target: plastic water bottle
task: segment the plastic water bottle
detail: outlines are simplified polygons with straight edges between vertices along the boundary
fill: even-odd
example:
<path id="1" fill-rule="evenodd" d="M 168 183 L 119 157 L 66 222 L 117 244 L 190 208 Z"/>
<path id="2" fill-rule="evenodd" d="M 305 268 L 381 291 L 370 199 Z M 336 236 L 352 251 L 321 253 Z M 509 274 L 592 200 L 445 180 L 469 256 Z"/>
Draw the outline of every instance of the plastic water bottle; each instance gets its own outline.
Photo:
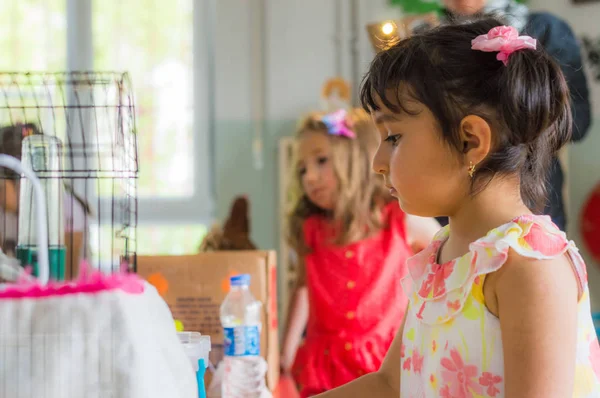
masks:
<path id="1" fill-rule="evenodd" d="M 250 275 L 242 274 L 230 278 L 230 291 L 221 306 L 220 311 L 221 322 L 224 329 L 224 371 L 221 389 L 223 398 L 254 398 L 265 397 L 264 392 L 268 391 L 265 385 L 266 363 L 260 355 L 260 339 L 262 326 L 261 321 L 261 303 L 255 299 L 249 290 L 250 280 Z"/>

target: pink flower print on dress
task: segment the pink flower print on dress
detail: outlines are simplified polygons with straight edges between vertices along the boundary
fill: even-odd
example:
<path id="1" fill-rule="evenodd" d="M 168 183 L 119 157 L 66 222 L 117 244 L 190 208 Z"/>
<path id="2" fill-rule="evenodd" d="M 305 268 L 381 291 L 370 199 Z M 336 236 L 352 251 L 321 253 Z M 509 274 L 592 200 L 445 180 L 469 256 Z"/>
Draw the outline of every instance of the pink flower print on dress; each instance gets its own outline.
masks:
<path id="1" fill-rule="evenodd" d="M 597 337 L 593 334 L 590 345 L 589 355 L 589 359 L 593 369 L 596 376 L 600 377 L 600 346 Z"/>
<path id="2" fill-rule="evenodd" d="M 455 349 L 451 349 L 450 354 L 450 358 L 446 357 L 442 358 L 441 363 L 443 368 L 442 373 L 442 378 L 448 385 L 452 398 L 473 398 L 473 393 L 482 394 L 482 389 L 476 379 L 479 372 L 475 365 L 465 365 L 460 353 Z"/>
<path id="3" fill-rule="evenodd" d="M 447 304 L 448 308 L 454 312 L 458 311 L 459 310 L 461 305 L 460 300 L 456 299 L 458 300 L 456 300 L 452 302 L 448 301 Z"/>
<path id="4" fill-rule="evenodd" d="M 431 252 L 429 256 L 429 264 L 434 264 L 437 262 L 438 254 L 443 242 L 442 240 L 437 240 L 431 243 Z"/>
<path id="5" fill-rule="evenodd" d="M 479 382 L 482 386 L 487 387 L 486 393 L 491 397 L 495 397 L 501 391 L 495 385 L 502 382 L 503 378 L 500 376 L 494 375 L 488 372 L 483 372 L 482 376 L 480 377 Z"/>
<path id="6" fill-rule="evenodd" d="M 474 267 L 475 267 L 477 263 L 478 253 L 478 252 L 474 251 L 471 260 L 471 266 Z M 477 278 L 479 278 L 478 276 Z"/>
<path id="7" fill-rule="evenodd" d="M 448 385 L 446 385 L 440 389 L 440 397 L 443 398 L 455 398 L 451 395 L 450 390 L 450 389 Z"/>
<path id="8" fill-rule="evenodd" d="M 421 373 L 424 359 L 424 355 L 419 355 L 419 353 L 418 349 L 414 349 L 413 351 L 412 358 L 412 363 L 413 369 L 415 373 L 419 374 Z"/>
<path id="9" fill-rule="evenodd" d="M 425 308 L 425 302 L 423 302 L 417 314 L 416 315 L 417 318 L 422 320 L 423 318 L 423 312 Z"/>
<path id="10" fill-rule="evenodd" d="M 430 272 L 427 277 L 423 282 L 419 291 L 419 296 L 426 298 L 432 293 L 434 298 L 443 295 L 446 291 L 445 281 L 451 274 L 454 268 L 454 261 L 443 265 L 433 264 Z"/>
<path id="11" fill-rule="evenodd" d="M 411 358 L 413 357 L 409 357 L 404 361 L 403 366 L 403 370 L 411 371 Z"/>
<path id="12" fill-rule="evenodd" d="M 532 249 L 540 253 L 545 256 L 553 256 L 566 250 L 568 243 L 560 233 L 554 234 L 549 233 L 544 230 L 543 227 L 536 223 L 531 225 L 529 233 L 523 237 L 524 242 Z"/>

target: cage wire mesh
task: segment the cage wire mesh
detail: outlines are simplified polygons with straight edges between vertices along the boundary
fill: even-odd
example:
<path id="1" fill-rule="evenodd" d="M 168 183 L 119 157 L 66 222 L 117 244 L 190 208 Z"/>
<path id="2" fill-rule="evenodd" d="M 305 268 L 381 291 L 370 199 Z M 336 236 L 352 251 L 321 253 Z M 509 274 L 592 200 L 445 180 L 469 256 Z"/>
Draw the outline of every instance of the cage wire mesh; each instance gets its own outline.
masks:
<path id="1" fill-rule="evenodd" d="M 46 188 L 49 224 L 48 228 L 50 256 L 63 254 L 63 270 L 51 270 L 52 277 L 58 279 L 75 277 L 80 260 L 85 259 L 93 266 L 109 272 L 118 270 L 125 261 L 133 272 L 136 266 L 137 188 L 138 164 L 133 92 L 128 73 L 104 72 L 64 72 L 60 73 L 0 73 L 0 152 L 17 157 L 30 164 Z M 25 182 L 8 169 L 0 169 L 0 241 L 2 250 L 7 254 L 18 257 L 22 262 L 36 262 L 35 250 L 27 250 L 34 240 L 35 215 L 30 203 L 32 199 Z"/>

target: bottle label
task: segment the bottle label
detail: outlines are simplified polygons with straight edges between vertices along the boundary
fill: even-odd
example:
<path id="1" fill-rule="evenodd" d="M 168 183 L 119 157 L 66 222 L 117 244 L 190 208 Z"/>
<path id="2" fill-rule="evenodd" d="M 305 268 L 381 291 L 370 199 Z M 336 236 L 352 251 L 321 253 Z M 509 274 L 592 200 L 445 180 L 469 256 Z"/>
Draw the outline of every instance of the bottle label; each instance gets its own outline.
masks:
<path id="1" fill-rule="evenodd" d="M 239 327 L 224 328 L 224 354 L 228 356 L 255 356 L 260 355 L 260 331 L 259 326 L 237 326 Z"/>

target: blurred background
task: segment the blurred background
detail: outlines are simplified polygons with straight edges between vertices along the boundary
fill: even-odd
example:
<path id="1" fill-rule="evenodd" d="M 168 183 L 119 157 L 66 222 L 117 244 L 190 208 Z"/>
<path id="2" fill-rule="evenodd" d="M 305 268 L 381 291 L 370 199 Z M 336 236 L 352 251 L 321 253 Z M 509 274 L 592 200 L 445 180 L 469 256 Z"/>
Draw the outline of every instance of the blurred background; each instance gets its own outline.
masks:
<path id="1" fill-rule="evenodd" d="M 252 240 L 259 248 L 282 250 L 280 231 L 288 146 L 284 138 L 292 134 L 298 118 L 309 111 L 323 108 L 322 88 L 327 79 L 341 77 L 351 85 L 351 101 L 355 102 L 357 87 L 374 51 L 367 27 L 372 24 L 386 34 L 386 21 L 397 21 L 409 14 L 436 11 L 440 5 L 434 0 L 176 0 L 170 2 L 155 0 L 5 0 L 0 15 L 0 71 L 47 71 L 80 70 L 129 71 L 133 84 L 136 103 L 140 169 L 138 187 L 138 255 L 195 253 L 203 236 L 215 221 L 224 219 L 235 196 L 245 193 L 251 204 Z M 600 1 L 548 0 L 525 1 L 532 11 L 549 11 L 565 19 L 581 40 L 594 110 L 594 122 L 585 141 L 570 146 L 568 158 L 569 234 L 579 243 L 590 265 L 591 289 L 597 292 L 600 286 L 600 274 L 593 244 L 582 242 L 582 209 L 593 193 L 600 176 L 600 34 Z M 600 293 L 593 295 L 596 309 L 600 308 Z M 600 206 L 593 199 L 591 208 Z"/>

